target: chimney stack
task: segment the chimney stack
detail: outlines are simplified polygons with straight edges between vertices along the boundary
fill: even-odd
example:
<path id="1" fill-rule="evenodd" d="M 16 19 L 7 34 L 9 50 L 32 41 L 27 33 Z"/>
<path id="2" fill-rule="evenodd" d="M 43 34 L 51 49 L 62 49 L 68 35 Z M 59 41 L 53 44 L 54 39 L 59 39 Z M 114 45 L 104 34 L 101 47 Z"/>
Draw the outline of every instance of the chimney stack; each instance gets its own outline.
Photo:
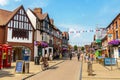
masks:
<path id="1" fill-rule="evenodd" d="M 52 19 L 50 19 L 51 24 L 54 25 L 54 20 Z"/>
<path id="2" fill-rule="evenodd" d="M 37 13 L 43 14 L 42 13 L 42 8 L 34 8 L 34 12 Z"/>

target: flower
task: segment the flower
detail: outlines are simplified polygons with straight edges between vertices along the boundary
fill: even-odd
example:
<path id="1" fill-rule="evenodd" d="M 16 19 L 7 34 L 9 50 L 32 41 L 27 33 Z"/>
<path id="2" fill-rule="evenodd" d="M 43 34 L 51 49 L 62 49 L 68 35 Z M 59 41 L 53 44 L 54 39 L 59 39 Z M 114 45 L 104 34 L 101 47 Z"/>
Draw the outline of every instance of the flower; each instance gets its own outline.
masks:
<path id="1" fill-rule="evenodd" d="M 64 51 L 68 49 L 67 48 L 63 48 Z"/>
<path id="2" fill-rule="evenodd" d="M 48 47 L 48 44 L 42 41 L 41 44 L 42 47 Z"/>
<path id="3" fill-rule="evenodd" d="M 107 43 L 110 45 L 119 45 L 120 43 L 120 41 L 118 40 L 113 40 Z"/>

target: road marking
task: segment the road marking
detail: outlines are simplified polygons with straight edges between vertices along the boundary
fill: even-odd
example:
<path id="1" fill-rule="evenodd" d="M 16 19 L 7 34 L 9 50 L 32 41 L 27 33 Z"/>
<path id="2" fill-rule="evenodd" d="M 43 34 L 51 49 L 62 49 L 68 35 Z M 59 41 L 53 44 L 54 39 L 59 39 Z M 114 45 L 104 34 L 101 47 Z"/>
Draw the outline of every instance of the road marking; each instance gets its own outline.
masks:
<path id="1" fill-rule="evenodd" d="M 80 73 L 79 80 L 82 80 L 82 68 L 83 62 L 81 60 L 80 65 Z"/>

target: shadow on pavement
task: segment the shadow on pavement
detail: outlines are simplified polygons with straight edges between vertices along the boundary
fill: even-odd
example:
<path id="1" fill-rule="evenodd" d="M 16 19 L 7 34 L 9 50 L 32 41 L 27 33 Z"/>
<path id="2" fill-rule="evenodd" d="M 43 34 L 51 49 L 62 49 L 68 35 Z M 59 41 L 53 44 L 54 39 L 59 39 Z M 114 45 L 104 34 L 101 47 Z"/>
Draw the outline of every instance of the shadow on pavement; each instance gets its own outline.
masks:
<path id="1" fill-rule="evenodd" d="M 92 75 L 87 75 L 90 76 L 96 76 L 96 74 L 90 74 Z"/>
<path id="2" fill-rule="evenodd" d="M 8 77 L 6 76 L 11 77 L 15 76 L 13 75 L 15 74 L 12 74 L 8 71 L 4 71 L 0 70 L 0 78 L 3 77 Z"/>
<path id="3" fill-rule="evenodd" d="M 120 68 L 117 69 L 120 70 Z"/>
<path id="4" fill-rule="evenodd" d="M 109 66 L 104 66 L 109 72 L 111 70 L 107 67 Z"/>
<path id="5" fill-rule="evenodd" d="M 48 68 L 50 69 L 57 69 L 59 67 L 57 66 L 53 66 L 53 67 Z"/>
<path id="6" fill-rule="evenodd" d="M 8 68 L 3 68 L 6 69 L 13 69 L 14 68 L 15 70 L 15 66 L 12 66 Z"/>

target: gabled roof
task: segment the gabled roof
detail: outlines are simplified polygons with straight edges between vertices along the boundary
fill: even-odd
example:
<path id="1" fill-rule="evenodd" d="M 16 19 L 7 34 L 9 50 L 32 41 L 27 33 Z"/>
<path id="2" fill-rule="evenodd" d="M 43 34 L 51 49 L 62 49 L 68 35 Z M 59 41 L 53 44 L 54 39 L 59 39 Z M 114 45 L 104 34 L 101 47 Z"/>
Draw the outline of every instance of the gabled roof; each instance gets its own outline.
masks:
<path id="1" fill-rule="evenodd" d="M 42 19 L 45 19 L 48 15 L 48 13 L 44 13 L 42 16 Z"/>
<path id="2" fill-rule="evenodd" d="M 68 37 L 69 39 L 69 35 L 68 32 L 62 32 L 62 34 L 64 37 Z"/>
<path id="3" fill-rule="evenodd" d="M 12 17 L 16 14 L 19 9 L 23 7 L 22 4 L 21 6 L 14 10 L 13 12 L 5 10 L 0 9 L 0 25 L 2 26 L 7 24 Z"/>
<path id="4" fill-rule="evenodd" d="M 47 17 L 48 13 L 46 13 L 42 14 L 33 12 L 40 20 L 43 20 Z"/>
<path id="5" fill-rule="evenodd" d="M 120 12 L 112 21 L 106 28 L 106 29 L 110 27 L 110 25 L 120 16 Z"/>
<path id="6" fill-rule="evenodd" d="M 53 28 L 56 30 L 58 29 L 54 24 Z"/>
<path id="7" fill-rule="evenodd" d="M 8 20 L 8 16 L 9 18 L 12 13 L 13 12 L 9 11 L 0 9 L 0 25 L 5 25 Z"/>
<path id="8" fill-rule="evenodd" d="M 40 20 L 44 20 L 48 15 L 48 13 L 40 14 L 42 13 L 36 13 L 32 10 L 29 8 L 30 11 Z"/>

